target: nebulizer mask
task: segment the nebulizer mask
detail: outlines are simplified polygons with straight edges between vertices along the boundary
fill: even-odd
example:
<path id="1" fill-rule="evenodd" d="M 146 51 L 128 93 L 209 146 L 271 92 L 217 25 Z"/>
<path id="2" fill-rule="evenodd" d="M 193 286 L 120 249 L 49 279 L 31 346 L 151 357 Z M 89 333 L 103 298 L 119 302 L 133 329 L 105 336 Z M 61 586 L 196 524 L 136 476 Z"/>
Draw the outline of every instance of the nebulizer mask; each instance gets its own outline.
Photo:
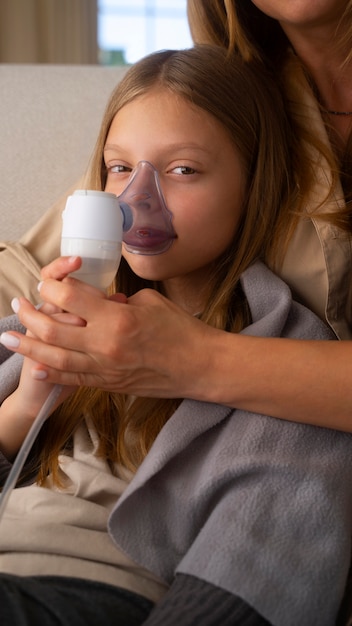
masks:
<path id="1" fill-rule="evenodd" d="M 152 164 L 147 161 L 140 161 L 134 169 L 127 187 L 118 199 L 124 218 L 123 231 L 124 229 L 123 240 L 126 250 L 132 253 L 148 255 L 153 255 L 165 252 L 171 245 L 175 235 L 172 223 L 172 215 L 166 205 L 160 185 L 158 173 Z"/>
<path id="2" fill-rule="evenodd" d="M 147 161 L 140 161 L 135 168 L 125 189 L 119 197 L 114 194 L 100 191 L 78 190 L 68 197 L 62 217 L 63 221 L 61 244 L 61 255 L 66 256 L 79 256 L 83 259 L 80 269 L 71 275 L 104 291 L 109 286 L 117 272 L 121 257 L 122 241 L 129 253 L 148 255 L 161 254 L 168 250 L 176 236 L 172 223 L 172 215 L 167 207 L 161 190 L 158 173 L 152 164 Z M 0 497 L 0 520 L 5 509 L 8 498 L 17 481 L 34 441 L 62 391 L 61 385 L 55 385 L 39 412 L 18 453 Z"/>

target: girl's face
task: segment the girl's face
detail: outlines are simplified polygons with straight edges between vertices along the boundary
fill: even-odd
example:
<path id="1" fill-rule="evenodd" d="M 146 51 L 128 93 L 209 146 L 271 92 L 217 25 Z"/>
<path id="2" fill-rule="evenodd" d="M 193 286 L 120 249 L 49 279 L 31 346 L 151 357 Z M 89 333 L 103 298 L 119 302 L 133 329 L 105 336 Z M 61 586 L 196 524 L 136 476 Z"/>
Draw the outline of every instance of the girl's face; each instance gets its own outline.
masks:
<path id="1" fill-rule="evenodd" d="M 306 27 L 332 25 L 339 21 L 348 4 L 349 0 L 252 0 L 252 3 L 260 10 L 268 16 L 278 20 L 283 27 L 288 26 L 305 28 Z"/>
<path id="2" fill-rule="evenodd" d="M 202 304 L 200 294 L 206 295 L 206 286 L 210 268 L 233 240 L 241 216 L 245 179 L 239 155 L 222 124 L 207 112 L 165 89 L 158 88 L 124 106 L 114 118 L 107 137 L 104 154 L 107 171 L 106 191 L 120 195 L 126 186 L 132 170 L 141 161 L 149 161 L 158 171 L 162 191 L 168 208 L 172 215 L 176 238 L 166 252 L 156 255 L 145 255 L 129 253 L 124 249 L 123 254 L 135 274 L 149 280 L 162 281 L 167 296 L 194 314 Z"/>

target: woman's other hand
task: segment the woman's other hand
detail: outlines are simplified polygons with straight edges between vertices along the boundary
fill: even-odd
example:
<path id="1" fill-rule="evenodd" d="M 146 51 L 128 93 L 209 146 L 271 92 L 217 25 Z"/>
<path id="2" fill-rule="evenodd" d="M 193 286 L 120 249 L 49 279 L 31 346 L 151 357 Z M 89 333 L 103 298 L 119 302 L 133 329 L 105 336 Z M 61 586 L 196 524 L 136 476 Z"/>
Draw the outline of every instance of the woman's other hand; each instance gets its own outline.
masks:
<path id="1" fill-rule="evenodd" d="M 47 315 L 44 310 L 38 310 L 23 298 L 19 299 L 18 318 L 31 332 L 31 336 L 11 333 L 19 339 L 19 345 L 11 349 L 35 361 L 30 374 L 38 380 L 72 386 L 85 385 L 98 387 L 105 390 L 157 397 L 195 397 L 205 392 L 195 388 L 202 372 L 212 358 L 208 345 L 209 335 L 217 332 L 187 313 L 154 290 L 145 289 L 127 299 L 123 294 L 115 294 L 109 298 L 101 291 L 67 276 L 68 271 L 76 269 L 75 260 L 59 259 L 44 269 L 40 294 L 46 305 L 61 311 L 74 323 L 67 324 L 64 317 Z"/>

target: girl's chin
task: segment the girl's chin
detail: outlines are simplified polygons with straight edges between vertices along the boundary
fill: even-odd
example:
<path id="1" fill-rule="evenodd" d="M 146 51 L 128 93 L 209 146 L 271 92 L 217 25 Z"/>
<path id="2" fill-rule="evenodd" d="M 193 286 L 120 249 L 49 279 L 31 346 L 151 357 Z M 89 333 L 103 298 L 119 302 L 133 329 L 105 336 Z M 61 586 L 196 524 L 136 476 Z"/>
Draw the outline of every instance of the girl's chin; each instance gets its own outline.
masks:
<path id="1" fill-rule="evenodd" d="M 124 252 L 123 256 L 134 274 L 142 279 L 150 281 L 161 281 L 167 278 L 165 272 L 165 268 L 161 268 L 160 258 L 156 256 L 143 255 Z"/>

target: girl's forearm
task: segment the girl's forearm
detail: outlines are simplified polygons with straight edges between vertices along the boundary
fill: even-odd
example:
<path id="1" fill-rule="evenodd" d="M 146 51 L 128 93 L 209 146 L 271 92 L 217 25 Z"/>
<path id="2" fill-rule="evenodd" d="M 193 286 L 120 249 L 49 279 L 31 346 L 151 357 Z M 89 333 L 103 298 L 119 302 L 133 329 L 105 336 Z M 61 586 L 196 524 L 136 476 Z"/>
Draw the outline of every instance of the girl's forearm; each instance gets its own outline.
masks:
<path id="1" fill-rule="evenodd" d="M 12 460 L 16 455 L 32 424 L 33 418 L 25 416 L 22 411 L 18 409 L 15 392 L 6 398 L 0 407 L 0 451 L 8 460 Z"/>
<path id="2" fill-rule="evenodd" d="M 262 338 L 218 333 L 213 335 L 213 348 L 209 344 L 207 350 L 210 357 L 203 371 L 205 378 L 209 372 L 209 383 L 204 385 L 204 399 L 251 411 L 270 415 L 279 418 L 352 432 L 352 343 L 348 341 L 313 341 L 288 339 Z"/>

